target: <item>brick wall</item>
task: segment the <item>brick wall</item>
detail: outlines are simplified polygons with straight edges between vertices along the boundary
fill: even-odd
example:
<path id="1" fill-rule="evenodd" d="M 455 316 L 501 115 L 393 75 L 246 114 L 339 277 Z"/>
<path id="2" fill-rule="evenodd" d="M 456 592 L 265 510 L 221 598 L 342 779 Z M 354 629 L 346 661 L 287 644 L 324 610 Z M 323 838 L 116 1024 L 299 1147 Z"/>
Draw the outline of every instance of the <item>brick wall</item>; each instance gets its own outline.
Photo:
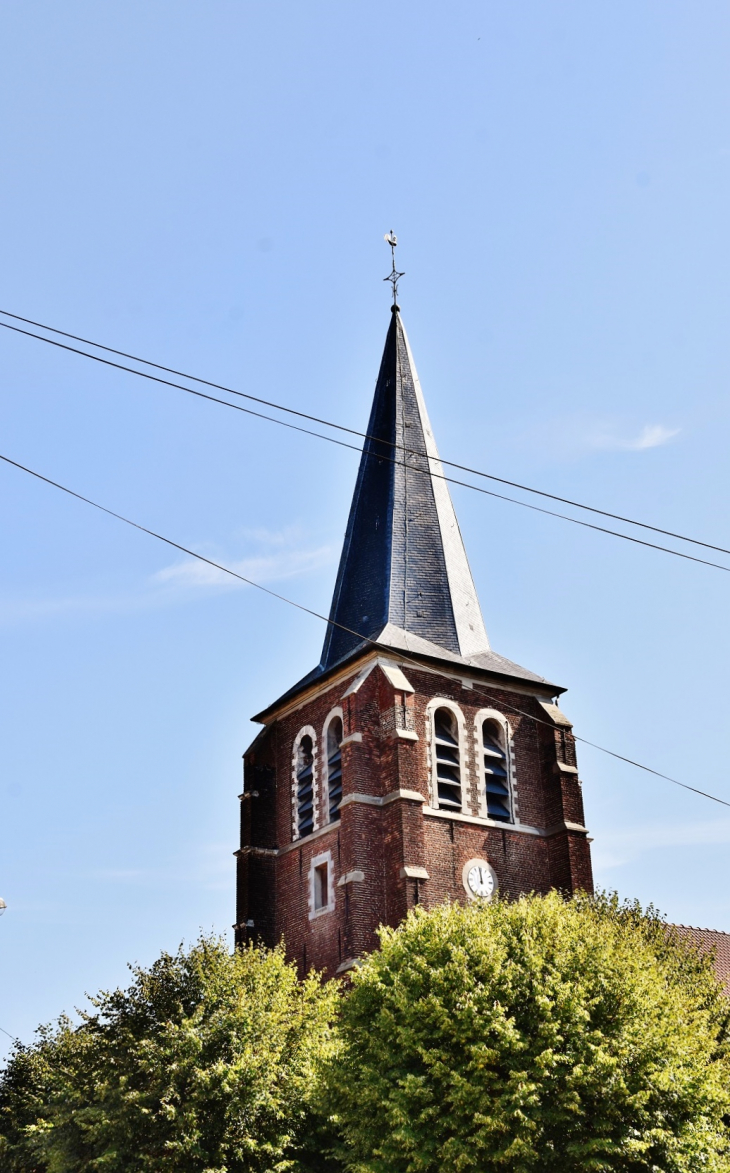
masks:
<path id="1" fill-rule="evenodd" d="M 412 691 L 396 685 L 380 665 L 359 679 L 373 654 L 353 666 L 352 673 L 276 714 L 246 755 L 238 868 L 237 941 L 258 938 L 271 945 L 284 938 L 287 952 L 305 972 L 311 965 L 332 974 L 377 945 L 378 925 L 396 925 L 416 902 L 430 907 L 446 899 L 467 900 L 461 874 L 467 859 L 486 858 L 496 874 L 501 892 L 511 897 L 530 891 L 592 889 L 591 864 L 572 734 L 563 717 L 558 725 L 541 707 L 537 694 L 476 680 L 471 685 L 447 671 L 437 673 L 401 665 Z M 515 824 L 498 824 L 483 817 L 479 752 L 475 739 L 475 718 L 486 708 L 506 717 L 511 740 L 515 788 Z M 461 746 L 464 804 L 461 818 L 431 809 L 431 712 L 436 698 L 452 702 L 463 716 Z M 297 841 L 293 816 L 293 746 L 304 725 L 315 730 L 315 785 L 318 789 L 318 818 L 313 833 Z M 341 819 L 327 826 L 325 722 L 338 705 L 343 714 Z M 334 908 L 312 916 L 310 882 L 312 859 L 326 856 L 334 874 Z"/>

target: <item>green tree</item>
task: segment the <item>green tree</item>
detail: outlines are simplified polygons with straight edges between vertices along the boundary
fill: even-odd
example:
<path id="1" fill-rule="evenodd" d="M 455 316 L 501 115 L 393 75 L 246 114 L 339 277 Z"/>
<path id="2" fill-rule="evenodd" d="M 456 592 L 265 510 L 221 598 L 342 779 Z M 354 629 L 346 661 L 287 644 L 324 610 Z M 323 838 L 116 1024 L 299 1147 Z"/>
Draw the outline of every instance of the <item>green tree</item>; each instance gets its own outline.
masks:
<path id="1" fill-rule="evenodd" d="M 360 1173 L 558 1173 L 729 1170 L 727 1116 L 729 1106 L 728 1009 L 709 962 L 680 943 L 655 915 L 610 898 L 565 900 L 556 894 L 463 907 L 455 905 L 413 912 L 397 930 L 381 929 L 381 948 L 360 966 L 342 1009 L 340 1054 L 329 1065 L 326 1097 L 345 1139 L 344 1157 Z"/>
<path id="2" fill-rule="evenodd" d="M 68 1029 L 69 1021 L 63 1017 L 56 1028 L 40 1027 L 36 1044 L 31 1047 L 16 1043 L 10 1060 L 0 1078 L 0 1167 L 4 1173 L 42 1173 L 48 1167 L 36 1141 L 38 1130 L 44 1128 L 49 1109 L 54 1078 L 73 1061 L 70 1052 L 74 1049 L 75 1035 Z"/>
<path id="3" fill-rule="evenodd" d="M 66 1019 L 42 1031 L 34 1047 L 17 1048 L 0 1082 L 0 1168 L 25 1173 L 245 1173 L 290 1169 L 299 1159 L 310 1168 L 320 1160 L 310 1141 L 318 1126 L 309 1106 L 319 1064 L 332 1048 L 331 1026 L 337 999 L 336 985 L 323 986 L 315 974 L 300 982 L 280 949 L 269 951 L 252 948 L 231 954 L 222 940 L 202 937 L 193 948 L 163 955 L 148 969 L 134 968 L 131 987 L 99 994 L 76 1028 Z"/>

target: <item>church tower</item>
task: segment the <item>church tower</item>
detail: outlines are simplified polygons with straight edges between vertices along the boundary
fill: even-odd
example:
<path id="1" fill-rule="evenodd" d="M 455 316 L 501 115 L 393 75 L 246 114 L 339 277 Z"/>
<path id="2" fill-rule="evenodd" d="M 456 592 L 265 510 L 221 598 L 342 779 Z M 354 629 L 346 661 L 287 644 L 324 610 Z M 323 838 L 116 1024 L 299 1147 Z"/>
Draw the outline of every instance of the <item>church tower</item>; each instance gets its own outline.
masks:
<path id="1" fill-rule="evenodd" d="M 315 669 L 254 718 L 264 726 L 244 756 L 244 789 L 241 798 L 241 845 L 238 854 L 236 941 L 260 940 L 271 946 L 284 938 L 288 955 L 301 966 L 341 974 L 377 945 L 377 926 L 398 924 L 412 906 L 534 892 L 592 890 L 591 860 L 571 726 L 554 699 L 565 690 L 492 651 L 399 309 L 394 304 L 352 503 L 321 660 Z"/>

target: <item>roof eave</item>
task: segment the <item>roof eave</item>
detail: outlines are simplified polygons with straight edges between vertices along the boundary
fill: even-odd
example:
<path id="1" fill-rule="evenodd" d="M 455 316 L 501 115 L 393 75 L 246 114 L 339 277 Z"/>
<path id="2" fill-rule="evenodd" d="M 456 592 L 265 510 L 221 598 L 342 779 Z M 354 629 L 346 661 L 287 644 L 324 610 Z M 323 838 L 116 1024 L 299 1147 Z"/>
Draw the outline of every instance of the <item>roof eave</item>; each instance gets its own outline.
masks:
<path id="1" fill-rule="evenodd" d="M 566 688 L 544 680 L 508 673 L 502 673 L 495 669 L 486 669 L 459 659 L 452 659 L 415 651 L 404 654 L 402 650 L 376 641 L 371 641 L 355 649 L 345 658 L 316 675 L 310 673 L 259 713 L 252 717 L 252 721 L 265 725 L 270 724 L 280 710 L 311 689 L 319 690 L 323 684 L 339 675 L 348 676 L 359 662 L 372 655 L 386 655 L 397 660 L 404 665 L 411 663 L 416 667 L 420 664 L 445 668 L 463 675 L 471 675 L 494 682 L 508 689 L 510 685 L 520 685 L 524 688 L 547 697 L 554 697 L 566 693 Z"/>

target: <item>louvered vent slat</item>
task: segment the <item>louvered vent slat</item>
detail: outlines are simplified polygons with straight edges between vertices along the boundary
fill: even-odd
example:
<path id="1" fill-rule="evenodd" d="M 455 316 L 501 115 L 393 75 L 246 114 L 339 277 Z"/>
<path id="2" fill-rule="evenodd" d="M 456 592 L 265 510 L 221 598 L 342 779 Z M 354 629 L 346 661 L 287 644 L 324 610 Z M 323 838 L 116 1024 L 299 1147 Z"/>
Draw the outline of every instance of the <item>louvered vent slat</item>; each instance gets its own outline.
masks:
<path id="1" fill-rule="evenodd" d="M 340 804 L 342 796 L 342 768 L 341 745 L 343 733 L 342 721 L 338 718 L 334 718 L 330 723 L 327 732 L 327 781 L 329 822 L 335 821 L 340 818 Z"/>
<path id="2" fill-rule="evenodd" d="M 504 734 L 496 722 L 485 721 L 482 728 L 483 754 L 483 770 L 485 778 L 485 786 L 487 813 L 490 818 L 505 822 L 512 822 L 507 754 L 502 742 Z"/>
<path id="3" fill-rule="evenodd" d="M 436 762 L 437 799 L 439 809 L 461 811 L 462 803 L 461 756 L 458 737 L 458 728 L 455 717 L 449 710 L 441 709 L 434 714 L 434 746 Z"/>
<path id="4" fill-rule="evenodd" d="M 301 740 L 298 752 L 297 785 L 297 822 L 298 833 L 301 838 L 313 831 L 313 810 L 314 806 L 313 783 L 313 749 L 312 740 L 309 735 L 305 735 Z"/>

